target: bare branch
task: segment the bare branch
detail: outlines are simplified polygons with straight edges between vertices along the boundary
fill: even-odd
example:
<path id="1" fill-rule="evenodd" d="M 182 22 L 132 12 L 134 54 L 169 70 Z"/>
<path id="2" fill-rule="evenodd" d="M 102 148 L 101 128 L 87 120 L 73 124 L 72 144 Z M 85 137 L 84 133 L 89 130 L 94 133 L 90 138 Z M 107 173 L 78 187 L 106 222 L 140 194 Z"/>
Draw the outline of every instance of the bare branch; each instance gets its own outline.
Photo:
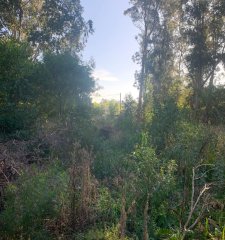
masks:
<path id="1" fill-rule="evenodd" d="M 198 213 L 198 217 L 194 220 L 194 223 L 189 226 L 189 224 L 193 216 L 193 214 L 197 207 L 202 197 L 211 187 L 212 183 L 206 183 L 202 188 L 198 195 L 197 199 L 194 202 L 195 190 L 195 182 L 196 178 L 195 177 L 196 173 L 195 171 L 199 168 L 203 166 L 212 166 L 212 164 L 202 164 L 192 168 L 192 190 L 191 199 L 190 210 L 186 223 L 185 223 L 183 228 L 184 234 L 183 236 L 185 236 L 185 233 L 195 227 L 195 226 L 199 221 L 205 209 L 206 205 L 206 204 L 203 205 L 199 214 Z M 207 200 L 209 196 L 207 196 L 206 200 Z"/>

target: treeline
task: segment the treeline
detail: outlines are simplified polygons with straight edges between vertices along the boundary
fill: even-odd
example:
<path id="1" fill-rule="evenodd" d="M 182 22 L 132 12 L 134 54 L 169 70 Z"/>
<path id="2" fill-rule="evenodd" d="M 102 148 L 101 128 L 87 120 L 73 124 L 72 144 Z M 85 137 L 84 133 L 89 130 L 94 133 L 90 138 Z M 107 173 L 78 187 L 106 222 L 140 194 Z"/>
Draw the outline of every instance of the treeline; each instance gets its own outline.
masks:
<path id="1" fill-rule="evenodd" d="M 218 87 L 218 83 L 223 79 L 224 67 L 224 32 L 224 12 L 225 5 L 224 1 L 181 1 L 177 0 L 161 1 L 140 1 L 131 1 L 132 7 L 126 10 L 125 14 L 129 15 L 136 26 L 140 29 L 140 33 L 137 38 L 140 43 L 140 51 L 134 55 L 134 60 L 141 65 L 141 70 L 137 75 L 137 84 L 140 89 L 139 100 L 139 114 L 141 118 L 145 109 L 144 100 L 151 94 L 157 103 L 163 102 L 168 96 L 172 96 L 178 100 L 180 90 L 185 88 L 190 91 L 188 104 L 198 119 L 205 122 L 220 123 L 223 121 L 223 112 L 220 108 L 223 101 L 223 90 Z M 221 104 L 216 104 L 217 100 Z"/>
<path id="2" fill-rule="evenodd" d="M 134 59 L 140 66 L 140 72 L 136 72 L 136 84 L 139 89 L 139 98 L 137 103 L 131 96 L 126 96 L 121 107 L 115 100 L 92 104 L 89 96 L 95 89 L 95 83 L 91 75 L 94 65 L 84 63 L 79 56 L 89 34 L 93 32 L 91 21 L 85 21 L 82 16 L 82 7 L 78 0 L 60 0 L 20 1 L 0 1 L 1 14 L 0 19 L 0 112 L 1 148 L 0 163 L 0 238 L 5 239 L 104 239 L 108 240 L 125 239 L 168 239 L 172 240 L 197 239 L 225 239 L 225 144 L 224 111 L 225 89 L 216 82 L 221 81 L 224 70 L 225 30 L 225 3 L 221 0 L 202 1 L 198 0 L 130 0 L 131 7 L 125 11 L 141 31 L 137 37 L 141 50 L 134 55 Z"/>

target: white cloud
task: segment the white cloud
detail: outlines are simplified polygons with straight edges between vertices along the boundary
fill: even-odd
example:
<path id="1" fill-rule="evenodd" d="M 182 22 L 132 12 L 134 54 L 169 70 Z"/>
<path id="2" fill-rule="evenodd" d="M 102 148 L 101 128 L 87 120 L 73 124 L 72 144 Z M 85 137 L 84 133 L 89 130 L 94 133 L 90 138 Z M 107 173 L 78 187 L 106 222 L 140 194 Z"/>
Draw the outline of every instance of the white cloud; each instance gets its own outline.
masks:
<path id="1" fill-rule="evenodd" d="M 111 82 L 118 82 L 119 80 L 118 78 L 113 75 L 113 74 L 108 71 L 104 69 L 99 69 L 101 70 L 95 70 L 93 74 L 93 77 L 98 80 L 102 81 Z"/>
<path id="2" fill-rule="evenodd" d="M 112 73 L 105 69 L 97 69 L 93 72 L 92 76 L 97 80 L 98 85 L 100 85 L 100 87 L 96 92 L 92 94 L 92 100 L 95 102 L 99 102 L 103 99 L 111 100 L 113 99 L 119 101 L 120 99 L 120 93 L 123 100 L 127 94 L 130 94 L 136 99 L 138 95 L 138 90 L 130 84 L 129 84 L 132 80 L 128 81 L 130 77 L 122 76 L 116 76 Z"/>

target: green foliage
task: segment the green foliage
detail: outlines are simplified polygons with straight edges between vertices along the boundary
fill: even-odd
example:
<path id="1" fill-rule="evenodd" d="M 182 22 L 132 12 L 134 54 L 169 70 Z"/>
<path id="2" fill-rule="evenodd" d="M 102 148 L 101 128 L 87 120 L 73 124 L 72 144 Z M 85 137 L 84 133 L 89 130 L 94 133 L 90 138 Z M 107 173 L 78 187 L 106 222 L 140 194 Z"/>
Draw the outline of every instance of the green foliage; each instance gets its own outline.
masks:
<path id="1" fill-rule="evenodd" d="M 121 205 L 120 201 L 114 197 L 110 190 L 105 187 L 101 187 L 103 188 L 99 188 L 99 193 L 98 201 L 96 207 L 98 214 L 98 219 L 99 224 L 103 224 L 102 223 L 106 224 L 107 222 L 110 223 L 118 221 Z"/>
<path id="2" fill-rule="evenodd" d="M 25 128 L 28 132 L 34 123 L 36 116 L 34 88 L 34 82 L 33 76 L 35 67 L 29 58 L 30 58 L 31 54 L 31 50 L 26 43 L 20 43 L 13 41 L 6 41 L 2 40 L 4 41 L 0 41 L 0 51 L 1 55 L 0 64 L 0 111 L 1 111 L 0 124 L 1 134 L 14 134 L 21 130 L 25 130 Z"/>
<path id="3" fill-rule="evenodd" d="M 94 229 L 90 230 L 84 235 L 80 236 L 76 236 L 76 239 L 81 240 L 121 240 L 121 238 L 119 236 L 119 228 L 118 226 L 114 226 L 112 227 L 111 227 L 103 229 Z M 132 238 L 130 238 L 126 237 L 122 239 L 125 240 L 132 240 Z"/>
<path id="4" fill-rule="evenodd" d="M 126 12 L 141 31 L 137 38 L 140 43 L 140 51 L 133 57 L 141 66 L 141 72 L 136 74 L 140 95 L 138 104 L 131 96 L 127 96 L 121 106 L 119 102 L 112 100 L 106 100 L 98 104 L 91 105 L 90 94 L 96 89 L 92 76 L 93 66 L 83 63 L 77 53 L 84 47 L 87 37 L 93 30 L 91 21 L 86 22 L 82 16 L 83 10 L 79 0 L 40 0 L 22 1 L 14 0 L 6 1 L 0 0 L 0 131 L 1 137 L 25 139 L 37 135 L 41 141 L 34 139 L 30 147 L 36 151 L 38 156 L 49 159 L 48 163 L 44 161 L 38 161 L 38 166 L 26 165 L 24 172 L 9 184 L 17 164 L 7 148 L 9 144 L 1 144 L 0 177 L 1 182 L 0 195 L 5 192 L 4 207 L 0 214 L 0 238 L 7 239 L 93 239 L 119 240 L 122 231 L 135 239 L 143 239 L 143 233 L 148 233 L 151 239 L 225 239 L 225 208 L 225 171 L 224 88 L 213 86 L 219 72 L 224 70 L 224 22 L 225 4 L 223 0 L 209 1 L 194 0 L 182 1 L 175 0 L 159 1 L 130 0 L 132 5 Z M 49 164 L 52 160 L 52 156 L 60 156 L 62 164 Z M 42 143 L 47 145 L 48 151 L 42 152 Z M 93 150 L 94 157 L 83 146 Z M 101 133 L 101 129 L 108 131 L 105 137 Z M 30 158 L 29 154 L 23 154 L 22 159 Z M 192 228 L 186 227 L 197 219 Z M 178 92 L 182 87 L 184 94 Z M 189 215 L 191 220 L 185 224 Z M 205 185 L 207 192 L 202 190 Z M 76 145 L 77 139 L 81 144 Z"/>
<path id="5" fill-rule="evenodd" d="M 133 154 L 134 161 L 136 166 L 135 167 L 138 181 L 142 186 L 141 190 L 142 188 L 143 193 L 149 192 L 153 195 L 156 191 L 157 193 L 161 187 L 166 188 L 162 190 L 165 191 L 169 185 L 172 185 L 173 175 L 176 165 L 174 161 L 172 161 L 169 163 L 165 163 L 165 167 L 162 160 L 161 162 L 157 157 L 155 151 L 150 147 L 146 146 L 141 146 L 136 148 Z"/>
<path id="6" fill-rule="evenodd" d="M 224 120 L 225 118 L 224 114 L 225 104 L 224 106 L 225 100 L 225 92 L 224 88 L 222 86 L 218 87 L 209 87 L 205 88 L 200 97 L 200 102 L 199 115 L 202 121 L 206 123 L 209 123 L 213 125 L 217 125 L 224 124 Z"/>
<path id="7" fill-rule="evenodd" d="M 196 1 L 190 0 L 192 1 L 186 1 L 182 3 L 182 14 L 183 16 L 182 20 L 186 26 L 182 32 L 183 35 L 189 47 L 186 57 L 187 66 L 189 71 L 190 84 L 193 91 L 190 105 L 195 111 L 196 117 L 199 117 L 200 99 L 204 91 L 204 87 L 208 85 L 212 88 L 217 78 L 217 72 L 221 69 L 217 68 L 219 64 L 224 63 L 224 45 L 222 44 L 225 38 L 223 26 L 224 24 L 224 1 L 219 0 L 217 1 L 202 1 L 198 0 Z"/>
<path id="8" fill-rule="evenodd" d="M 58 51 L 62 49 L 72 49 L 73 47 L 77 50 L 82 49 L 87 38 L 88 34 L 93 32 L 92 23 L 90 19 L 87 23 L 82 16 L 83 10 L 80 1 L 74 0 L 68 0 L 63 2 L 59 1 L 52 0 L 48 1 L 45 0 L 40 11 L 42 12 L 36 20 L 42 22 L 39 25 L 35 24 L 32 26 L 30 34 L 28 38 L 34 45 L 39 45 L 43 48 Z"/>
<path id="9" fill-rule="evenodd" d="M 225 238 L 225 227 L 223 227 L 222 234 L 222 240 L 224 240 Z"/>
<path id="10" fill-rule="evenodd" d="M 107 141 L 101 140 L 103 141 L 99 141 L 99 145 L 97 149 L 96 150 L 96 157 L 94 163 L 94 172 L 97 177 L 98 178 L 102 179 L 107 178 L 112 178 L 117 176 L 117 175 L 120 171 L 120 164 L 123 160 L 126 153 L 119 148 L 116 148 L 110 140 L 105 140 Z"/>
<path id="11" fill-rule="evenodd" d="M 192 164 L 197 164 L 200 159 L 201 154 L 202 154 L 205 146 L 212 140 L 210 132 L 206 131 L 206 129 L 203 125 L 199 125 L 181 121 L 177 126 L 177 129 L 179 129 L 176 134 L 172 137 L 170 139 L 168 151 L 166 149 L 166 153 L 168 157 L 172 157 L 173 159 L 177 159 L 181 165 L 181 166 L 185 166 L 183 165 L 190 167 L 194 165 Z M 171 153 L 171 155 L 167 154 Z"/>
<path id="12" fill-rule="evenodd" d="M 0 50 L 1 54 L 0 65 L 0 84 L 1 88 L 0 93 L 0 113 L 1 111 L 0 124 L 1 134 L 7 135 L 11 135 L 15 137 L 24 137 L 30 134 L 29 131 L 34 130 L 37 119 L 42 120 L 48 120 L 53 118 L 62 120 L 71 126 L 76 122 L 76 126 L 90 115 L 90 109 L 91 105 L 89 95 L 94 89 L 95 83 L 91 76 L 92 68 L 80 61 L 78 57 L 73 57 L 70 53 L 56 54 L 45 54 L 42 62 L 33 62 L 31 59 L 32 50 L 27 44 L 8 40 L 0 42 Z M 76 130 L 81 130 L 77 126 Z"/>
<path id="13" fill-rule="evenodd" d="M 110 126 L 111 131 L 109 136 L 105 139 L 100 136 L 102 138 L 95 139 L 93 144 L 96 152 L 96 157 L 94 163 L 94 172 L 98 178 L 102 179 L 107 178 L 113 178 L 121 174 L 123 167 L 120 167 L 126 164 L 126 156 L 133 150 L 135 145 L 140 141 L 140 132 L 138 131 L 139 127 L 136 121 L 136 113 L 137 103 L 131 96 L 127 96 L 124 101 L 120 115 L 118 111 L 119 104 L 117 102 L 113 101 L 108 102 L 106 101 L 99 104 L 95 104 L 94 108 L 95 113 L 94 112 L 94 122 L 97 126 L 101 125 L 102 127 L 106 126 Z M 112 108 L 117 111 L 118 116 L 108 110 L 109 105 L 115 106 Z"/>
<path id="14" fill-rule="evenodd" d="M 148 130 L 151 135 L 151 139 L 154 146 L 156 147 L 157 151 L 161 151 L 162 150 L 166 147 L 169 140 L 169 136 L 174 133 L 176 126 L 177 123 L 180 117 L 180 114 L 176 103 L 174 99 L 172 98 L 168 98 L 166 102 L 164 104 L 156 103 L 155 104 L 153 111 L 153 115 L 152 120 L 148 126 L 146 126 L 150 129 Z"/>
<path id="15" fill-rule="evenodd" d="M 137 143 L 139 143 L 141 137 L 139 136 L 141 135 L 139 131 L 140 127 L 137 121 L 136 122 L 137 107 L 137 103 L 133 98 L 132 96 L 128 95 L 124 98 L 123 105 L 123 109 L 117 121 L 116 122 L 116 127 L 120 132 L 120 133 L 117 139 L 116 137 L 117 145 L 119 146 L 123 145 L 123 149 L 124 149 L 128 152 L 132 151 L 134 147 Z"/>
<path id="16" fill-rule="evenodd" d="M 66 176 L 64 171 L 57 166 L 50 166 L 49 169 L 40 171 L 34 168 L 32 172 L 28 174 L 26 173 L 21 176 L 18 182 L 9 186 L 7 190 L 5 209 L 0 215 L 1 228 L 0 232 L 2 237 L 6 239 L 12 239 L 21 238 L 26 239 L 30 238 L 35 239 L 50 239 L 51 236 L 46 227 L 46 225 L 50 219 L 55 219 L 59 217 L 62 205 L 67 198 L 66 195 L 66 190 L 68 181 L 68 177 Z"/>
<path id="17" fill-rule="evenodd" d="M 112 229 L 107 229 L 105 232 L 105 239 L 110 240 L 120 240 L 121 238 L 119 236 L 119 229 L 117 225 L 116 227 L 110 228 Z M 132 240 L 129 238 L 125 237 L 124 240 L 130 240 L 128 239 Z"/>
<path id="18" fill-rule="evenodd" d="M 165 161 L 158 158 L 153 147 L 143 144 L 144 145 L 137 146 L 128 162 L 127 168 L 131 170 L 128 175 L 129 181 L 125 184 L 130 191 L 131 198 L 138 194 L 136 201 L 137 203 L 137 207 L 135 215 L 131 216 L 130 223 L 129 227 L 131 232 L 137 234 L 140 239 L 143 233 L 143 226 L 144 212 L 146 201 L 147 196 L 149 196 L 149 219 L 148 223 L 150 228 L 149 230 L 152 236 L 157 232 L 158 228 L 164 228 L 168 227 L 173 224 L 174 221 L 168 212 L 168 208 L 170 204 L 170 196 L 174 190 L 176 185 L 175 181 L 174 174 L 176 170 L 176 165 L 175 161 Z"/>
<path id="19" fill-rule="evenodd" d="M 40 113 L 49 118 L 55 117 L 66 120 L 71 115 L 71 122 L 75 111 L 77 108 L 82 116 L 82 107 L 84 112 L 88 110 L 83 105 L 90 103 L 89 94 L 93 91 L 94 87 L 94 82 L 90 75 L 92 70 L 90 66 L 87 66 L 82 63 L 77 56 L 75 57 L 68 53 L 58 54 L 54 54 L 50 53 L 44 55 L 43 61 L 40 65 L 37 74 L 38 79 L 37 86 L 39 89 L 39 103 Z"/>
<path id="20" fill-rule="evenodd" d="M 95 103 L 93 104 L 94 110 L 94 121 L 95 121 L 97 126 L 112 125 L 114 125 L 117 118 L 120 112 L 120 104 L 118 101 L 114 100 L 103 100 L 99 103 Z"/>
<path id="21" fill-rule="evenodd" d="M 83 48 L 89 34 L 93 32 L 92 24 L 93 26 L 92 20 L 85 21 L 82 15 L 83 9 L 79 0 L 69 0 L 63 1 L 57 0 L 32 0 L 26 3 L 17 0 L 7 1 L 2 0 L 0 3 L 1 14 L 0 33 L 0 37 L 9 36 L 19 40 L 24 40 L 30 42 L 38 55 L 38 51 L 50 50 L 55 52 L 59 52 L 66 49 L 72 49 L 77 51 Z"/>

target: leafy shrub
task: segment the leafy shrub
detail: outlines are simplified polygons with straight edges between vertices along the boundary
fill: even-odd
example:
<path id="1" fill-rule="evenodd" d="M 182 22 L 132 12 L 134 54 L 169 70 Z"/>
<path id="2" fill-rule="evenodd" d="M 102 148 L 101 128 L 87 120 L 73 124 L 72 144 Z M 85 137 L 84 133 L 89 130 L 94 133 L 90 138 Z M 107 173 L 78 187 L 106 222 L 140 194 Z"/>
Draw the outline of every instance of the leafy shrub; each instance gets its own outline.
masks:
<path id="1" fill-rule="evenodd" d="M 35 239 L 49 239 L 50 235 L 45 226 L 50 219 L 54 219 L 58 217 L 60 213 L 62 202 L 65 201 L 66 195 L 67 178 L 64 171 L 63 171 L 56 166 L 52 166 L 42 172 L 36 169 L 31 173 L 26 173 L 22 175 L 16 184 L 10 184 L 7 190 L 5 209 L 0 216 L 0 222 L 2 226 L 0 230 L 0 235 L 5 239 L 17 239 L 21 238 L 28 239 L 28 238 Z"/>
<path id="2" fill-rule="evenodd" d="M 151 139 L 154 147 L 156 148 L 157 152 L 162 150 L 166 147 L 169 135 L 175 132 L 176 124 L 179 119 L 180 115 L 179 110 L 175 101 L 171 98 L 170 98 L 163 104 L 155 104 L 152 120 L 151 124 L 148 126 L 148 130 L 151 135 Z"/>
<path id="3" fill-rule="evenodd" d="M 90 230 L 85 234 L 75 238 L 75 239 L 82 240 L 121 240 L 121 238 L 119 236 L 119 227 L 117 226 L 111 226 L 113 227 L 102 229 L 92 229 Z M 133 240 L 130 238 L 126 237 L 122 239 L 125 240 Z"/>
<path id="4" fill-rule="evenodd" d="M 119 219 L 121 206 L 120 199 L 117 199 L 113 198 L 112 194 L 109 190 L 109 189 L 105 187 L 101 187 L 100 189 L 99 187 L 98 197 L 98 201 L 96 206 L 97 210 L 98 216 L 99 221 L 104 222 L 104 224 L 112 222 L 116 223 Z"/>

